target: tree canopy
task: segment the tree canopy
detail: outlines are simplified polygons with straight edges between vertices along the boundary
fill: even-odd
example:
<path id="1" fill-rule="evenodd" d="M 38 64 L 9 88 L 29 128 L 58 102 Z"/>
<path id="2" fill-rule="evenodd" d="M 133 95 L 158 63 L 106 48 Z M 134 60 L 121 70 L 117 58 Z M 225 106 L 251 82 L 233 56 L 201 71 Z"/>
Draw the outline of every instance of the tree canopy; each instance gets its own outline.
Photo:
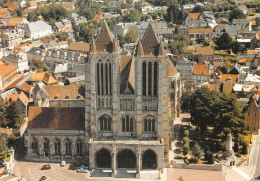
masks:
<path id="1" fill-rule="evenodd" d="M 223 33 L 216 41 L 216 46 L 217 44 L 218 49 L 223 50 L 228 50 L 230 47 L 232 41 L 232 37 L 227 33 Z"/>
<path id="2" fill-rule="evenodd" d="M 238 9 L 235 9 L 229 12 L 229 21 L 232 22 L 234 18 L 235 19 L 244 19 L 245 17 L 245 16 L 243 12 L 244 11 L 242 11 Z"/>
<path id="3" fill-rule="evenodd" d="M 240 134 L 238 133 L 243 133 L 244 121 L 241 107 L 237 101 L 236 97 L 232 94 L 218 93 L 219 92 L 209 90 L 209 88 L 205 87 L 201 87 L 194 92 L 191 97 L 190 103 L 191 123 L 196 126 L 198 126 L 204 132 L 209 126 L 213 127 L 213 131 L 215 135 L 222 134 L 226 134 L 230 132 L 235 135 Z"/>

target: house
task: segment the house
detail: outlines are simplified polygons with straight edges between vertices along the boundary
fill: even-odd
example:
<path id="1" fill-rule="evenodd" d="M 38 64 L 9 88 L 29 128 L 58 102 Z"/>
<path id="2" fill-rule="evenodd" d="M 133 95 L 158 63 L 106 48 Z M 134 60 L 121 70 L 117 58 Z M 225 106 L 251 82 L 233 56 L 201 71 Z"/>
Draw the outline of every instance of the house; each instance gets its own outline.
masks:
<path id="1" fill-rule="evenodd" d="M 260 46 L 260 38 L 258 33 L 256 33 L 254 37 L 251 39 L 250 46 L 251 49 L 259 48 Z"/>
<path id="2" fill-rule="evenodd" d="M 209 83 L 207 82 L 202 85 L 205 86 L 209 88 L 211 90 L 213 90 L 220 93 L 224 93 L 229 94 L 233 92 L 234 83 L 224 82 L 225 83 L 220 83 L 214 84 L 216 83 Z"/>
<path id="3" fill-rule="evenodd" d="M 185 23 L 185 25 L 188 25 L 189 23 L 189 21 L 194 20 L 199 20 L 203 21 L 203 17 L 201 13 L 189 13 L 186 18 Z"/>
<path id="4" fill-rule="evenodd" d="M 88 53 L 90 49 L 90 45 L 87 43 L 85 43 L 82 41 L 78 42 L 73 42 L 69 45 L 68 49 L 69 51 L 78 52 L 83 54 L 87 54 Z"/>
<path id="5" fill-rule="evenodd" d="M 109 1 L 108 3 L 108 7 L 113 8 L 119 8 L 120 6 L 120 2 L 118 1 Z"/>
<path id="6" fill-rule="evenodd" d="M 206 21 L 200 20 L 189 20 L 187 24 L 188 28 L 189 27 L 204 28 L 208 26 L 208 23 Z"/>
<path id="7" fill-rule="evenodd" d="M 19 32 L 18 30 L 16 31 L 6 31 L 2 30 L 0 33 L 0 36 L 2 40 L 0 43 L 0 46 L 3 48 L 9 48 L 11 49 L 21 44 L 23 36 L 23 32 Z"/>
<path id="8" fill-rule="evenodd" d="M 211 28 L 189 28 L 188 31 L 188 35 L 191 40 L 196 40 L 202 37 L 204 37 L 206 39 L 212 39 L 213 37 L 213 30 L 215 29 Z"/>
<path id="9" fill-rule="evenodd" d="M 177 70 L 180 74 L 182 80 L 192 80 L 193 76 L 192 75 L 195 62 L 194 64 L 194 62 L 184 61 L 179 61 L 178 63 L 177 61 L 176 68 Z"/>
<path id="10" fill-rule="evenodd" d="M 62 19 L 61 21 L 54 24 L 53 28 L 54 32 L 71 32 L 73 31 L 71 22 L 67 19 Z"/>
<path id="11" fill-rule="evenodd" d="M 6 6 L 7 8 L 10 12 L 14 12 L 17 8 L 18 9 L 17 5 L 15 3 L 11 1 L 7 1 L 5 4 L 5 8 Z"/>
<path id="12" fill-rule="evenodd" d="M 240 10 L 244 13 L 243 14 L 247 15 L 248 9 L 246 6 L 247 5 L 239 5 L 241 6 L 237 6 L 236 9 Z"/>
<path id="13" fill-rule="evenodd" d="M 233 25 L 237 25 L 239 28 L 239 30 L 250 31 L 252 30 L 252 20 L 248 19 L 233 19 L 232 24 Z"/>
<path id="14" fill-rule="evenodd" d="M 246 66 L 250 67 L 251 66 L 251 62 L 252 62 L 254 58 L 251 58 L 245 57 L 243 58 L 242 58 L 238 60 L 238 64 L 243 65 L 241 66 Z"/>
<path id="15" fill-rule="evenodd" d="M 7 65 L 0 61 L 0 90 L 4 89 L 7 85 L 16 79 L 17 75 L 17 68 L 14 66 L 10 64 Z"/>
<path id="16" fill-rule="evenodd" d="M 43 82 L 46 85 L 56 85 L 58 84 L 58 80 L 57 82 L 54 77 L 47 72 L 42 72 L 38 73 L 33 73 L 31 74 L 31 78 L 26 82 L 30 85 L 36 86 L 39 82 Z"/>
<path id="17" fill-rule="evenodd" d="M 128 30 L 132 29 L 136 29 L 136 30 L 138 29 L 137 22 L 132 22 L 130 23 L 119 23 L 114 26 L 113 31 L 114 35 L 117 36 L 119 35 L 124 36 L 127 32 Z"/>
<path id="18" fill-rule="evenodd" d="M 29 80 L 31 76 L 31 74 L 27 73 L 25 74 L 20 76 L 12 82 L 5 87 L 6 92 L 7 91 L 12 90 L 14 89 L 15 91 L 16 92 L 11 94 L 21 94 L 23 92 L 26 96 L 30 98 L 31 97 L 30 95 L 32 86 L 27 83 L 27 80 Z"/>
<path id="19" fill-rule="evenodd" d="M 216 19 L 216 23 L 219 24 L 229 24 L 229 20 L 228 19 L 223 17 L 220 17 Z"/>
<path id="20" fill-rule="evenodd" d="M 237 34 L 238 34 L 239 26 L 238 25 L 228 24 L 226 26 L 226 33 L 228 33 L 232 38 L 236 38 Z"/>
<path id="21" fill-rule="evenodd" d="M 14 94 L 8 95 L 4 98 L 6 99 L 4 100 L 6 105 L 9 105 L 13 103 L 16 103 L 25 115 L 27 115 L 27 109 L 29 101 L 29 98 L 22 92 L 19 94 Z"/>
<path id="22" fill-rule="evenodd" d="M 62 2 L 62 6 L 67 9 L 71 9 L 69 10 L 74 9 L 75 9 L 74 2 L 73 1 L 71 2 Z"/>
<path id="23" fill-rule="evenodd" d="M 50 35 L 52 34 L 52 29 L 50 25 L 45 22 L 41 20 L 38 21 L 34 22 L 32 22 L 27 24 L 26 23 L 24 28 L 25 32 L 25 36 L 32 39 L 35 39 Z"/>
<path id="24" fill-rule="evenodd" d="M 79 89 L 75 86 L 73 85 L 59 86 L 47 86 L 42 84 L 38 84 L 32 91 L 32 94 L 34 105 L 38 107 L 73 107 L 71 108 L 78 107 L 84 107 L 84 98 L 83 93 L 84 95 L 84 90 Z"/>
<path id="25" fill-rule="evenodd" d="M 220 37 L 222 34 L 226 32 L 226 24 L 218 24 L 215 28 L 215 35 L 216 37 Z"/>
<path id="26" fill-rule="evenodd" d="M 248 102 L 246 106 L 243 111 L 245 116 L 245 123 L 244 125 L 246 130 L 250 131 L 255 134 L 257 135 L 259 134 L 260 124 L 260 96 L 257 94 L 256 94 L 253 92 L 251 97 L 250 97 Z"/>
<path id="27" fill-rule="evenodd" d="M 202 84 L 206 82 L 209 82 L 210 80 L 210 74 L 208 69 L 206 65 L 204 64 L 195 64 L 192 71 L 193 75 L 193 81 L 198 85 L 196 86 L 200 86 Z"/>
<path id="28" fill-rule="evenodd" d="M 31 6 L 27 8 L 29 9 L 36 9 L 38 5 L 37 2 L 38 1 L 27 1 L 30 5 Z"/>
<path id="29" fill-rule="evenodd" d="M 69 19 L 74 26 L 74 24 L 78 25 L 78 24 L 87 22 L 87 19 L 83 16 L 79 16 L 79 15 L 75 13 L 71 13 L 73 14 L 69 17 Z"/>
<path id="30" fill-rule="evenodd" d="M 198 58 L 199 60 L 203 59 L 201 60 L 213 61 L 214 59 L 215 52 L 213 48 L 211 47 L 196 47 L 195 50 L 195 54 L 194 52 L 195 57 L 196 55 L 200 56 Z"/>
<path id="31" fill-rule="evenodd" d="M 130 10 L 126 8 L 127 9 L 121 9 L 121 15 L 126 15 L 130 13 Z"/>
<path id="32" fill-rule="evenodd" d="M 28 60 L 27 57 L 26 53 L 22 52 L 17 53 L 19 54 L 13 53 L 11 53 L 7 56 L 2 57 L 2 61 L 6 63 L 6 64 L 10 64 L 16 67 L 19 74 L 20 73 L 21 73 L 25 71 L 29 70 Z"/>

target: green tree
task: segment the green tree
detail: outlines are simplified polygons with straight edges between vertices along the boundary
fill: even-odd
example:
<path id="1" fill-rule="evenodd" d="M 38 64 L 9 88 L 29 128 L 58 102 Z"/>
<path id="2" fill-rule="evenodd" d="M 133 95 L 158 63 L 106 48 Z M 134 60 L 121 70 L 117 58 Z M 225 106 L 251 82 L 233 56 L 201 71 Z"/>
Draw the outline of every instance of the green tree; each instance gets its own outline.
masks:
<path id="1" fill-rule="evenodd" d="M 166 18 L 167 22 L 171 22 L 175 24 L 178 24 L 179 25 L 183 23 L 184 15 L 183 11 L 182 10 L 178 4 L 176 3 L 172 3 L 174 4 L 171 4 L 167 10 L 167 14 Z"/>
<path id="2" fill-rule="evenodd" d="M 187 128 L 184 132 L 184 136 L 186 137 L 189 137 L 189 130 Z"/>
<path id="3" fill-rule="evenodd" d="M 222 50 L 228 50 L 230 47 L 232 41 L 232 37 L 227 33 L 223 33 L 217 40 L 216 43 L 217 47 Z"/>
<path id="4" fill-rule="evenodd" d="M 237 100 L 236 96 L 233 94 L 227 94 L 223 93 L 219 98 L 218 105 L 217 103 L 216 108 L 218 113 L 215 120 L 214 128 L 214 132 L 217 134 L 221 133 L 230 132 L 234 135 L 237 136 L 238 134 L 243 132 L 244 124 L 244 119 L 241 106 L 240 105 Z"/>
<path id="5" fill-rule="evenodd" d="M 139 22 L 140 20 L 140 14 L 138 10 L 134 9 L 132 9 L 128 15 L 123 16 L 123 20 L 126 22 Z"/>
<path id="6" fill-rule="evenodd" d="M 246 155 L 248 152 L 248 145 L 244 143 L 242 149 L 242 154 Z"/>
<path id="7" fill-rule="evenodd" d="M 201 147 L 197 144 L 199 143 L 195 143 L 195 144 L 192 149 L 192 153 L 195 157 L 196 161 L 198 161 L 198 158 L 199 160 L 202 155 L 202 152 Z"/>
<path id="8" fill-rule="evenodd" d="M 185 91 L 182 95 L 181 100 L 181 107 L 182 111 L 187 112 L 191 111 L 190 110 L 190 102 L 193 91 L 189 90 Z"/>
<path id="9" fill-rule="evenodd" d="M 84 27 L 80 30 L 79 35 L 83 40 L 83 41 L 88 42 L 90 42 L 91 39 L 93 34 L 94 34 L 94 33 L 93 29 L 90 28 L 86 26 Z"/>
<path id="10" fill-rule="evenodd" d="M 184 144 L 183 149 L 183 154 L 186 155 L 187 155 L 190 150 L 189 143 L 185 143 L 187 144 Z"/>
<path id="11" fill-rule="evenodd" d="M 0 152 L 3 152 L 6 148 L 6 136 L 4 134 L 0 134 Z"/>
<path id="12" fill-rule="evenodd" d="M 229 21 L 232 22 L 234 18 L 235 19 L 244 19 L 245 17 L 245 16 L 243 12 L 244 11 L 242 11 L 238 9 L 235 9 L 229 12 Z"/>
<path id="13" fill-rule="evenodd" d="M 214 117 L 215 119 L 217 113 L 215 109 L 217 102 L 218 104 L 219 95 L 214 91 L 210 91 L 209 88 L 202 86 L 204 87 L 199 88 L 192 94 L 190 104 L 191 123 L 194 125 L 199 127 L 202 131 L 206 130 L 208 126 L 213 126 L 214 124 Z"/>
<path id="14" fill-rule="evenodd" d="M 43 69 L 43 61 L 42 61 L 38 59 L 34 60 L 33 62 L 37 69 L 37 71 L 42 71 Z"/>
<path id="15" fill-rule="evenodd" d="M 133 29 L 129 29 L 126 34 L 124 38 L 126 43 L 133 43 L 137 42 L 138 38 L 138 30 L 135 28 L 131 28 Z"/>
<path id="16" fill-rule="evenodd" d="M 192 13 L 202 13 L 203 12 L 203 8 L 199 5 L 197 5 L 193 8 Z"/>
<path id="17" fill-rule="evenodd" d="M 210 153 L 208 159 L 208 163 L 210 164 L 214 164 L 215 162 L 215 157 L 213 153 Z"/>
<path id="18" fill-rule="evenodd" d="M 234 147 L 234 152 L 238 152 L 238 146 L 239 146 L 237 142 L 235 142 Z"/>
<path id="19" fill-rule="evenodd" d="M 10 128 L 19 129 L 21 126 L 25 121 L 25 116 L 21 109 L 20 108 L 17 103 L 13 103 L 9 105 L 6 110 L 6 115 L 7 113 L 6 117 L 8 120 L 8 125 Z"/>
<path id="20" fill-rule="evenodd" d="M 233 53 L 238 54 L 236 53 L 241 52 L 241 48 L 242 50 L 240 43 L 236 41 L 235 41 L 231 43 L 230 48 L 231 48 Z"/>
<path id="21" fill-rule="evenodd" d="M 184 138 L 183 136 L 183 140 L 184 144 L 187 143 L 189 143 L 189 139 L 186 135 Z"/>

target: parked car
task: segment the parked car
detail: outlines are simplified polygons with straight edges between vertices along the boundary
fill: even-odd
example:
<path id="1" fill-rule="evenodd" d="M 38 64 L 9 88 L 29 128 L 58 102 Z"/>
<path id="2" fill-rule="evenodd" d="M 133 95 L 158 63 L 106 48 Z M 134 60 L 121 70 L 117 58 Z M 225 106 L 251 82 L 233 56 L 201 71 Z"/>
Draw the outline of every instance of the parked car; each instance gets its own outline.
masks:
<path id="1" fill-rule="evenodd" d="M 65 166 L 66 162 L 67 161 L 61 161 L 60 167 L 61 166 Z"/>
<path id="2" fill-rule="evenodd" d="M 46 170 L 51 169 L 51 165 L 50 164 L 46 164 L 42 166 L 41 170 Z"/>
<path id="3" fill-rule="evenodd" d="M 41 181 L 46 180 L 46 176 L 42 176 L 39 181 Z"/>
<path id="4" fill-rule="evenodd" d="M 89 171 L 87 169 L 83 168 L 78 168 L 76 171 L 76 172 L 81 173 L 87 173 Z"/>

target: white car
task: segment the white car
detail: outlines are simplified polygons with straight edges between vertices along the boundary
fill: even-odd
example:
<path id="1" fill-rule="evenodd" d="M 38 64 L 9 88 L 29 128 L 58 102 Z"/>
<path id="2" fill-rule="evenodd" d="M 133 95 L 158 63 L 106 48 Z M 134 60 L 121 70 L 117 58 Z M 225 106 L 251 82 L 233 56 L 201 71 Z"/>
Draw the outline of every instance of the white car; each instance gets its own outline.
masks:
<path id="1" fill-rule="evenodd" d="M 76 172 L 81 173 L 87 173 L 89 171 L 86 169 L 82 168 L 78 168 L 76 171 Z"/>
<path id="2" fill-rule="evenodd" d="M 60 167 L 61 166 L 65 166 L 66 162 L 67 161 L 61 161 Z"/>

